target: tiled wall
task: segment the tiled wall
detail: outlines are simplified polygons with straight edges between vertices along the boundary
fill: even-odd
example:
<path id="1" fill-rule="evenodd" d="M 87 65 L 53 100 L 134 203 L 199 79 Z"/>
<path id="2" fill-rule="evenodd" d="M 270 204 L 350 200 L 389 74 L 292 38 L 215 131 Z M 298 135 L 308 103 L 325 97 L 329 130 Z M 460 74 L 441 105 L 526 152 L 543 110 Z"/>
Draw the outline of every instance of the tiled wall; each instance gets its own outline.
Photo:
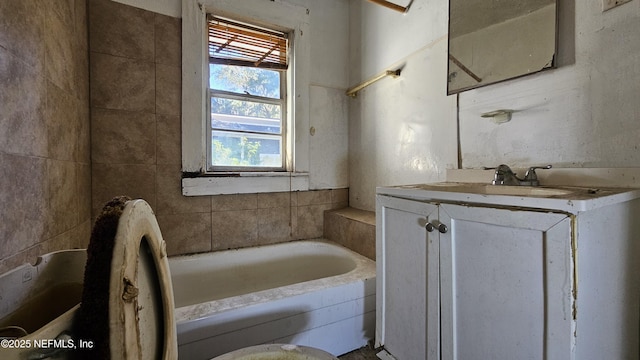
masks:
<path id="1" fill-rule="evenodd" d="M 86 246 L 91 228 L 91 184 L 88 85 L 87 24 L 85 0 L 1 0 L 0 5 L 0 168 L 2 172 L 0 179 L 0 273 L 28 261 L 33 262 L 37 255 L 61 249 Z"/>
<path id="2" fill-rule="evenodd" d="M 114 196 L 124 194 L 148 201 L 156 213 L 170 255 L 241 247 L 323 236 L 323 211 L 346 206 L 348 202 L 348 193 L 346 189 L 283 193 L 185 197 L 181 194 L 181 24 L 180 19 L 170 17 L 106 0 L 89 0 L 92 139 L 92 189 L 93 217 L 97 215 L 103 204 Z"/>

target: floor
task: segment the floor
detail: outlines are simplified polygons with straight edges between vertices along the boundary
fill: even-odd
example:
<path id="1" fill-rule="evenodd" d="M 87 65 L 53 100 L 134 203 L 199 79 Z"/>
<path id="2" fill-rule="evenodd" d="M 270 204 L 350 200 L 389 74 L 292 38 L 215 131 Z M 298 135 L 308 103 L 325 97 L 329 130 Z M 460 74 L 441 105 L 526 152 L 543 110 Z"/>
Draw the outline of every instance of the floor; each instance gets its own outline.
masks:
<path id="1" fill-rule="evenodd" d="M 341 360 L 380 360 L 376 356 L 377 351 L 370 346 L 366 346 L 343 355 L 338 358 Z"/>

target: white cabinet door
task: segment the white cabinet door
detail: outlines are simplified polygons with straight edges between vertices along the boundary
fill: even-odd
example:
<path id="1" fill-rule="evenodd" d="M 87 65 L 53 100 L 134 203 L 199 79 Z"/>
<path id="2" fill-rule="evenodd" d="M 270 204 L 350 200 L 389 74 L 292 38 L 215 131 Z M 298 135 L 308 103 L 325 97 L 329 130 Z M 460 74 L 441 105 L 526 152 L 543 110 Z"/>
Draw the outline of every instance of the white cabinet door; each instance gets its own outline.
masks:
<path id="1" fill-rule="evenodd" d="M 443 360 L 510 359 L 571 359 L 572 341 L 573 280 L 572 267 L 571 219 L 563 214 L 474 207 L 442 204 L 439 209 L 438 220 L 448 226 L 448 231 L 440 236 L 441 330 Z"/>
<path id="2" fill-rule="evenodd" d="M 437 234 L 430 238 L 424 226 L 437 215 L 437 205 L 383 196 L 379 196 L 377 200 L 377 280 L 376 346 L 384 346 L 386 352 L 398 360 L 439 359 L 439 307 Z"/>

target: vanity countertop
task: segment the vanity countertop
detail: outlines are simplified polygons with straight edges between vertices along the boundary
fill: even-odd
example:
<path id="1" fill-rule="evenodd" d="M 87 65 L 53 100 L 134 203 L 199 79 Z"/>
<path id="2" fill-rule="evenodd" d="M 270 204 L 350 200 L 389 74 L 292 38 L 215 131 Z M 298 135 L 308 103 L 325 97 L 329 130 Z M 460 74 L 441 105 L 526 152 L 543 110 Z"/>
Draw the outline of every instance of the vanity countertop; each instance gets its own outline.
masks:
<path id="1" fill-rule="evenodd" d="M 634 188 L 628 188 L 561 186 L 541 186 L 537 187 L 493 185 L 485 183 L 461 182 L 439 182 L 437 183 L 417 184 L 381 187 L 377 188 L 377 193 L 379 194 L 424 201 L 482 204 L 524 208 L 557 210 L 572 213 L 591 210 L 609 205 L 640 198 L 640 189 Z"/>

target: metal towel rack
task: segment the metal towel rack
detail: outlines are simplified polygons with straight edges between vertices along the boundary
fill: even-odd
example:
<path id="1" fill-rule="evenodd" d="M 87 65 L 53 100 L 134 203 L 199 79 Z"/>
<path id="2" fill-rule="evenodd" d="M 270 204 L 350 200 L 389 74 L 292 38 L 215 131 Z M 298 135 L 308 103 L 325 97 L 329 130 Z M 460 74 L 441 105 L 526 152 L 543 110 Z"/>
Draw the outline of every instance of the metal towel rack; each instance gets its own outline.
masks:
<path id="1" fill-rule="evenodd" d="M 394 70 L 388 70 L 356 86 L 351 88 L 346 91 L 346 95 L 353 97 L 357 97 L 357 92 L 366 87 L 372 84 L 385 77 L 390 76 L 394 78 L 400 77 L 401 69 Z"/>

